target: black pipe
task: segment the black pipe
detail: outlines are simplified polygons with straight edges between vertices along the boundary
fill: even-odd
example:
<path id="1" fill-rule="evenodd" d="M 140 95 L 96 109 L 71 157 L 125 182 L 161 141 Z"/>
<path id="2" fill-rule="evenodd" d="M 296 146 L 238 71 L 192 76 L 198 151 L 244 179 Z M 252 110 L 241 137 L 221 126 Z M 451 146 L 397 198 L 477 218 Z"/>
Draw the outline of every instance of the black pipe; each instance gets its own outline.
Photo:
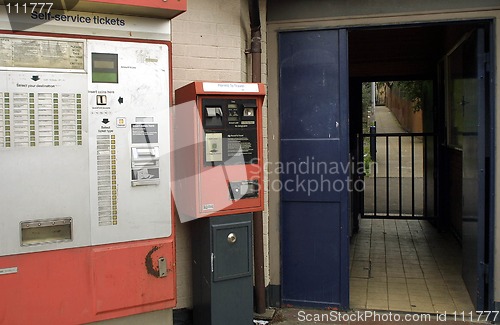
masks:
<path id="1" fill-rule="evenodd" d="M 254 240 L 254 268 L 255 290 L 255 309 L 256 313 L 261 314 L 266 313 L 264 267 L 263 221 L 262 212 L 258 211 L 253 214 Z M 261 44 L 261 26 L 259 0 L 249 0 L 249 9 L 251 33 L 251 40 L 250 51 L 252 63 L 252 82 L 261 82 L 261 55 L 262 51 Z"/>
<path id="2" fill-rule="evenodd" d="M 251 54 L 252 64 L 252 82 L 261 82 L 261 55 L 262 51 L 261 42 L 261 28 L 260 13 L 259 0 L 249 0 L 250 27 L 251 29 L 251 41 L 249 53 Z"/>
<path id="3" fill-rule="evenodd" d="M 249 4 L 250 25 L 250 26 L 252 30 L 260 30 L 261 26 L 260 15 L 260 11 L 259 0 L 249 0 L 248 4 Z"/>

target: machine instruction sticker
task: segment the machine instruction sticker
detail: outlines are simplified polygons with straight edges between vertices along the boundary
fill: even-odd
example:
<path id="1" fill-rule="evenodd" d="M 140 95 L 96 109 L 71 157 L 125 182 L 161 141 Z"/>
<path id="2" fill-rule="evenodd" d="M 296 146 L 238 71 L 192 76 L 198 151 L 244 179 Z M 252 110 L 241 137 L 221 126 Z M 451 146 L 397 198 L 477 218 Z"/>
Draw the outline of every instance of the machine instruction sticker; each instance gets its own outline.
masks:
<path id="1" fill-rule="evenodd" d="M 8 38 L 0 38 L 0 66 L 10 68 L 28 67 L 33 68 L 79 69 L 84 70 L 84 45 L 83 41 L 69 41 L 48 39 Z"/>
<path id="2" fill-rule="evenodd" d="M 207 92 L 224 92 L 247 93 L 255 93 L 259 91 L 258 84 L 254 83 L 252 84 L 244 83 L 246 84 L 240 83 L 225 83 L 207 82 L 203 82 L 203 90 Z"/>
<path id="3" fill-rule="evenodd" d="M 4 268 L 0 269 L 0 275 L 4 275 L 17 273 L 18 272 L 18 268 L 16 267 L 11 267 L 9 268 Z"/>
<path id="4" fill-rule="evenodd" d="M 33 74 L 0 72 L 0 77 L 7 78 L 7 86 L 0 90 L 0 147 L 6 147 L 71 146 L 79 146 L 83 144 L 83 127 L 82 110 L 84 106 L 82 95 L 83 90 L 78 82 L 82 77 L 78 74 L 68 75 L 63 78 L 59 75 L 54 73 Z"/>
<path id="5" fill-rule="evenodd" d="M 236 133 L 228 134 L 227 139 L 228 155 L 229 157 L 242 156 L 244 157 L 245 162 L 250 162 L 254 158 L 256 158 L 256 150 L 254 141 L 252 141 L 251 137 L 253 134 Z"/>
<path id="6" fill-rule="evenodd" d="M 136 144 L 145 143 L 158 143 L 158 124 L 152 123 L 131 124 L 132 134 L 132 143 Z"/>

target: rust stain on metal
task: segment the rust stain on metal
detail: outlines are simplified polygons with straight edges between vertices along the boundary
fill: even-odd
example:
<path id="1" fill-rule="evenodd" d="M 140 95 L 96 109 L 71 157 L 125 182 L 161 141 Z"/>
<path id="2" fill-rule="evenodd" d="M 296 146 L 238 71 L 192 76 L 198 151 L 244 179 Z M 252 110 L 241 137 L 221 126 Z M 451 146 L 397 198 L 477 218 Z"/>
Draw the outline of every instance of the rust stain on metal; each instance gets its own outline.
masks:
<path id="1" fill-rule="evenodd" d="M 160 248 L 157 246 L 155 246 L 151 248 L 151 249 L 148 253 L 145 258 L 145 264 L 148 275 L 149 274 L 157 278 L 161 277 L 160 276 L 160 274 L 159 269 L 154 267 L 153 263 L 152 254 Z"/>

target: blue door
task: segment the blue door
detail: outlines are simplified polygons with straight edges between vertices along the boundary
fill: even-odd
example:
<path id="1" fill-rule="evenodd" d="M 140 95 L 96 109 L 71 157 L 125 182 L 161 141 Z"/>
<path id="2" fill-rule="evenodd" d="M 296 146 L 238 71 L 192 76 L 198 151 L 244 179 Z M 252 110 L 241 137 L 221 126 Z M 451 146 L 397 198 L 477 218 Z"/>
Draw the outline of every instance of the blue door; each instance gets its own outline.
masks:
<path id="1" fill-rule="evenodd" d="M 348 308 L 349 299 L 349 252 L 348 229 L 349 225 L 348 206 L 350 183 L 349 175 L 348 79 L 347 44 L 347 30 L 321 30 L 317 31 L 283 32 L 279 36 L 279 79 L 281 208 L 282 290 L 282 301 L 283 305 Z"/>
<path id="2" fill-rule="evenodd" d="M 459 126 L 457 142 L 462 146 L 463 163 L 462 178 L 463 186 L 462 227 L 463 277 L 471 298 L 477 310 L 488 310 L 493 307 L 489 304 L 490 297 L 487 283 L 492 281 L 486 277 L 491 260 L 490 256 L 491 252 L 490 243 L 492 236 L 491 231 L 493 223 L 490 219 L 491 209 L 489 205 L 489 188 L 488 180 L 492 178 L 489 169 L 491 153 L 491 144 L 489 131 L 494 120 L 491 115 L 487 93 L 490 81 L 489 73 L 486 68 L 489 55 L 486 51 L 485 29 L 478 29 L 469 35 L 448 57 L 450 103 L 462 120 Z"/>

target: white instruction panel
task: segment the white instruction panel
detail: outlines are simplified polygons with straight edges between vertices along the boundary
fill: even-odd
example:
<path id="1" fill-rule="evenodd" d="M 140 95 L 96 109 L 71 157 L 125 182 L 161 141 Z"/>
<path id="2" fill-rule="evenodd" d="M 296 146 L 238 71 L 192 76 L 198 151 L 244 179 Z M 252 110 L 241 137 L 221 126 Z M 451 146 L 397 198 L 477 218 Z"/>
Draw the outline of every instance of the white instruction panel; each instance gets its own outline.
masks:
<path id="1" fill-rule="evenodd" d="M 0 222 L 0 256 L 15 254 L 165 237 L 171 236 L 169 105 L 170 100 L 168 46 L 163 44 L 69 39 L 29 36 L 6 36 L 0 36 L 0 167 L 4 171 L 0 188 L 0 204 L 2 211 Z M 19 59 L 21 54 L 33 59 Z"/>
<path id="2" fill-rule="evenodd" d="M 23 72 L 1 72 L 2 76 L 8 85 L 0 93 L 0 147 L 25 147 L 48 146 L 74 146 L 83 144 L 82 133 L 82 108 L 86 101 L 86 87 L 82 87 L 82 82 L 87 76 L 80 74 L 61 74 L 45 73 L 41 75 Z"/>
<path id="3" fill-rule="evenodd" d="M 88 81 L 89 85 L 88 94 L 91 202 L 92 220 L 92 244 L 99 244 L 171 236 L 170 175 L 169 86 L 168 48 L 166 45 L 88 40 L 87 45 L 89 68 Z"/>

